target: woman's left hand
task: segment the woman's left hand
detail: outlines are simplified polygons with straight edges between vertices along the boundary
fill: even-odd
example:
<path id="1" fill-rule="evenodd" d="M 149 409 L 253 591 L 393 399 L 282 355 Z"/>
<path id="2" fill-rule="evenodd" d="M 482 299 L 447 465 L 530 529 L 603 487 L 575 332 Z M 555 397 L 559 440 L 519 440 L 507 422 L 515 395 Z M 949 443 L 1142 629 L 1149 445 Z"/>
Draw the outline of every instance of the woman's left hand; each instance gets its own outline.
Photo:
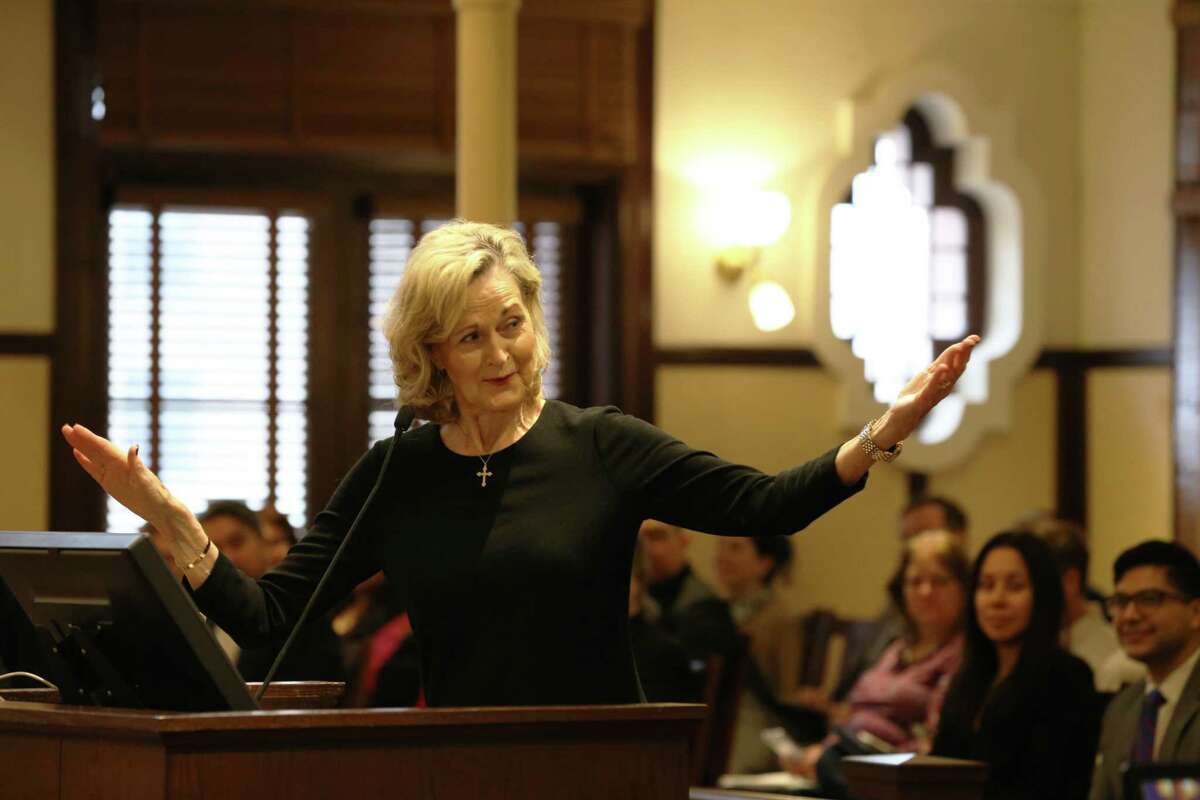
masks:
<path id="1" fill-rule="evenodd" d="M 887 449 L 910 436 L 934 406 L 949 395 L 968 364 L 972 351 L 980 341 L 979 335 L 971 335 L 944 350 L 926 369 L 916 375 L 905 387 L 871 432 L 872 438 L 880 448 Z"/>

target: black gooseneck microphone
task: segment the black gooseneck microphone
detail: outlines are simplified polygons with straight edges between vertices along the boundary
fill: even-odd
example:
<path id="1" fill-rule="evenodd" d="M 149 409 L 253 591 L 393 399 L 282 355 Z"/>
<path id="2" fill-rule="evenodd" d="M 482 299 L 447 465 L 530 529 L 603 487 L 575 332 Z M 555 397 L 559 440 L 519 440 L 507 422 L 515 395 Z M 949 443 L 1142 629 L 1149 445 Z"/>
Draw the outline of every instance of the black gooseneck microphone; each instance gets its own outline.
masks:
<path id="1" fill-rule="evenodd" d="M 303 628 L 318 597 L 364 516 L 374 499 L 382 484 L 396 448 L 396 442 L 411 425 L 415 417 L 415 411 L 410 406 L 403 406 L 397 414 L 395 422 L 395 433 L 376 481 L 349 528 L 303 610 L 301 615 L 272 664 L 255 697 L 255 702 L 260 702 L 280 665 L 284 660 L 299 632 Z"/>

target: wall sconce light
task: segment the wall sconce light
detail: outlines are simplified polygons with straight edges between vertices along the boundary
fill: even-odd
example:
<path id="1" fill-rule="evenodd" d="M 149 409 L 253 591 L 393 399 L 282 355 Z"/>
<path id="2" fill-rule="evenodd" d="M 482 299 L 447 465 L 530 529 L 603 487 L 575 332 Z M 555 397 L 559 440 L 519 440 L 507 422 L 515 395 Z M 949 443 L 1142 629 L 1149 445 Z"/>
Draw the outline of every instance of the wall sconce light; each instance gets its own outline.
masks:
<path id="1" fill-rule="evenodd" d="M 782 193 L 756 190 L 724 192 L 710 196 L 702 211 L 701 224 L 717 247 L 716 265 L 718 273 L 726 280 L 732 282 L 757 264 L 762 248 L 778 241 L 790 223 L 791 209 L 789 199 Z"/>
<path id="2" fill-rule="evenodd" d="M 791 322 L 795 314 L 794 306 L 787 292 L 778 282 L 763 278 L 758 267 L 762 249 L 778 241 L 790 223 L 791 207 L 788 198 L 783 193 L 751 190 L 726 192 L 710 196 L 701 213 L 701 225 L 717 248 L 715 263 L 718 274 L 727 282 L 734 283 L 746 272 L 751 272 L 753 284 L 750 291 L 749 306 L 754 323 L 759 330 L 770 331 L 781 329 Z"/>

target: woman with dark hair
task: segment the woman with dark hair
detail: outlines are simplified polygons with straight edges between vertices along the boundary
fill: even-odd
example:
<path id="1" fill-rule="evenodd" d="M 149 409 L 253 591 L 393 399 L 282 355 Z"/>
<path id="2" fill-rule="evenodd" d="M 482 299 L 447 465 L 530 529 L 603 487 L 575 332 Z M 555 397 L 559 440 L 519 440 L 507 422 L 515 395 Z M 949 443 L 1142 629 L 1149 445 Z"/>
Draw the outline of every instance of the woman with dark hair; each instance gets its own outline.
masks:
<path id="1" fill-rule="evenodd" d="M 1047 546 L 1035 535 L 1027 532 L 1003 532 L 987 542 L 976 559 L 972 576 L 973 613 L 967 617 L 965 658 L 947 693 L 933 750 L 935 755 L 982 760 L 990 766 L 984 795 L 987 800 L 1034 799 L 1072 800 L 1086 798 L 1096 749 L 1097 728 L 1092 673 L 1086 663 L 1063 650 L 1058 639 L 1063 600 L 1059 574 Z"/>

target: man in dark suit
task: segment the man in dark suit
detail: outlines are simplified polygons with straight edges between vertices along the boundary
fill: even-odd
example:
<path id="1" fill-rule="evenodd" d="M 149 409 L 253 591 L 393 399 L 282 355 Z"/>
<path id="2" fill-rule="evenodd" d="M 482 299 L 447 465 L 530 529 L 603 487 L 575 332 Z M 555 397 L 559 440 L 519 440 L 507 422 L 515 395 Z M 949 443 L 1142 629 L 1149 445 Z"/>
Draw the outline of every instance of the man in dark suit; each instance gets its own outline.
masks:
<path id="1" fill-rule="evenodd" d="M 1200 760 L 1200 616 L 1200 564 L 1190 550 L 1166 541 L 1147 541 L 1121 553 L 1114 565 L 1115 593 L 1108 601 L 1122 649 L 1132 658 L 1145 665 L 1148 678 L 1130 686 L 1115 697 L 1105 713 L 1091 792 L 1091 800 L 1119 800 L 1123 793 L 1121 767 L 1127 762 L 1194 762 Z"/>

